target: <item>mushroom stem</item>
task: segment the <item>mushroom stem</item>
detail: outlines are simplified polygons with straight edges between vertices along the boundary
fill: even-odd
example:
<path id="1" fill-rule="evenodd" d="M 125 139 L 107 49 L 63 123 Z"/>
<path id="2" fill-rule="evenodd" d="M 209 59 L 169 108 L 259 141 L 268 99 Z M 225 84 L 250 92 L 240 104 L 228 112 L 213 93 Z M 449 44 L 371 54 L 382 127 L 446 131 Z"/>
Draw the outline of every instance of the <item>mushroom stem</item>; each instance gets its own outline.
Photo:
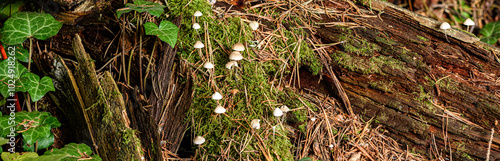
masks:
<path id="1" fill-rule="evenodd" d="M 448 43 L 450 43 L 450 42 L 447 37 L 446 28 L 444 32 L 445 33 L 445 37 Z"/>

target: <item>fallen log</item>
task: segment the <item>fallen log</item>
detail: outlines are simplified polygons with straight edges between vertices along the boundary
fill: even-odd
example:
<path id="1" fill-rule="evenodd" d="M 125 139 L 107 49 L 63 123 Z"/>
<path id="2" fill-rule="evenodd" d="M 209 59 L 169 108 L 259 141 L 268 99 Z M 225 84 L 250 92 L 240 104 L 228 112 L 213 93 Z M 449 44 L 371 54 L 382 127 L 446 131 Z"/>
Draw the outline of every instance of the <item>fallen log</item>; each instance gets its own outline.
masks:
<path id="1" fill-rule="evenodd" d="M 331 68 L 333 72 L 323 71 L 327 85 L 333 87 L 324 94 L 338 95 L 333 77 L 337 77 L 348 98 L 354 113 L 367 121 L 373 118 L 376 126 L 381 124 L 389 131 L 389 135 L 416 152 L 429 155 L 429 157 L 458 158 L 463 160 L 474 159 L 486 160 L 492 127 L 496 130 L 500 128 L 496 121 L 500 118 L 500 96 L 498 92 L 500 85 L 498 81 L 500 73 L 499 49 L 481 42 L 473 35 L 458 29 L 444 30 L 439 29 L 439 22 L 413 13 L 389 3 L 380 1 L 371 1 L 371 5 L 355 6 L 360 14 L 346 14 L 326 13 L 320 14 L 323 23 L 315 23 L 317 27 L 309 30 L 311 44 L 335 44 L 328 47 L 316 48 L 318 54 L 324 59 L 324 69 Z M 492 138 L 490 160 L 500 159 L 500 136 L 496 131 Z M 301 10 L 297 14 L 307 14 L 308 10 Z M 294 27 L 308 27 L 304 23 Z M 329 6 L 343 3 L 325 3 Z M 343 2 L 345 8 L 350 8 L 349 4 Z M 294 24 L 283 24 L 290 27 Z"/>

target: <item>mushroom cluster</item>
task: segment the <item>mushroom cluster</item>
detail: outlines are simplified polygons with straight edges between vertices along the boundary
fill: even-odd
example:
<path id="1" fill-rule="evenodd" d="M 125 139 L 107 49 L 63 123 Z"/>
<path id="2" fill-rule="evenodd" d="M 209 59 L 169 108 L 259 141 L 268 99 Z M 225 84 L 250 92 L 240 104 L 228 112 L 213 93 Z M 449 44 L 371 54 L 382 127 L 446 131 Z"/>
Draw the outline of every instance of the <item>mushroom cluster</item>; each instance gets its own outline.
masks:
<path id="1" fill-rule="evenodd" d="M 205 54 L 204 56 L 202 49 L 206 47 L 202 41 L 196 41 L 193 47 L 197 50 L 203 63 L 203 67 L 207 69 L 208 73 L 210 74 L 210 78 L 213 83 L 215 92 L 211 95 L 211 99 L 213 99 L 215 103 L 215 107 L 212 112 L 217 116 L 221 116 L 229 110 L 224 107 L 226 105 L 221 101 L 225 95 L 220 94 L 221 90 L 217 88 L 213 79 L 214 72 L 216 64 L 214 64 L 214 60 L 210 58 L 212 58 L 210 50 L 207 59 Z M 230 70 L 234 67 L 239 67 L 238 64 L 244 58 L 242 53 L 245 49 L 245 45 L 241 43 L 235 43 L 232 47 L 233 50 L 229 54 L 229 62 L 224 66 Z M 280 106 L 282 107 L 276 108 L 272 111 L 273 116 L 277 117 L 279 123 L 281 117 L 291 110 L 285 105 Z M 193 22 L 192 27 L 197 33 L 201 26 L 197 21 L 199 17 L 204 15 L 200 11 L 196 11 L 193 15 Z M 253 119 L 250 123 L 250 128 L 254 130 L 259 130 L 261 126 L 260 119 Z M 199 146 L 205 142 L 205 138 L 202 136 L 196 136 L 193 141 L 193 143 Z M 255 31 L 259 28 L 259 22 L 253 21 L 249 23 L 250 28 Z M 273 136 L 276 132 L 276 128 L 280 123 L 275 126 L 271 126 L 273 130 Z M 207 0 L 210 2 L 215 2 L 215 0 Z M 208 47 L 210 47 L 210 43 L 208 43 Z"/>

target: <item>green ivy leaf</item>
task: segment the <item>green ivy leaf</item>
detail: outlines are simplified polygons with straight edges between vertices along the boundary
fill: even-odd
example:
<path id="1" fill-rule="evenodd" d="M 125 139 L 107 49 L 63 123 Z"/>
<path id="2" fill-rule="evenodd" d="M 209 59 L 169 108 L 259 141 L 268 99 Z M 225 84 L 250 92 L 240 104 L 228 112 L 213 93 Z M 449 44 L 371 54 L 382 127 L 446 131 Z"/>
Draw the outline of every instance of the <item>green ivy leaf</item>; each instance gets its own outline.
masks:
<path id="1" fill-rule="evenodd" d="M 23 1 L 8 0 L 1 3 L 0 4 L 0 20 L 3 19 L 7 18 L 14 13 L 19 11 L 22 6 L 24 6 L 24 5 Z"/>
<path id="2" fill-rule="evenodd" d="M 53 135 L 50 130 L 53 128 L 60 127 L 60 123 L 56 118 L 52 116 L 47 112 L 40 112 L 36 111 L 30 112 L 22 111 L 15 113 L 14 122 L 8 122 L 13 120 L 11 118 L 8 114 L 0 118 L 0 131 L 1 137 L 5 137 L 11 133 L 10 127 L 15 127 L 16 133 L 13 135 L 17 135 L 20 131 L 22 133 L 24 144 L 33 145 L 38 141 L 39 145 L 37 150 L 43 149 L 48 147 L 54 142 Z M 45 145 L 50 144 L 47 146 Z"/>
<path id="3" fill-rule="evenodd" d="M 156 3 L 148 1 L 142 0 L 136 0 L 132 3 L 134 4 L 128 3 L 127 3 L 125 8 L 121 8 L 116 11 L 119 19 L 123 13 L 127 13 L 134 10 L 141 13 L 147 11 L 145 12 L 149 12 L 152 15 L 159 17 L 161 16 L 161 15 L 164 11 L 164 9 L 166 6 Z"/>
<path id="4" fill-rule="evenodd" d="M 19 45 L 17 46 L 15 46 L 15 58 L 19 61 L 23 62 L 28 63 L 29 59 L 29 51 L 21 46 Z M 33 60 L 30 61 L 33 62 Z M 10 55 L 9 56 L 10 58 Z"/>
<path id="5" fill-rule="evenodd" d="M 161 40 L 167 43 L 172 47 L 174 47 L 176 43 L 177 39 L 177 35 L 179 31 L 179 29 L 176 25 L 169 21 L 161 21 L 159 27 L 155 24 L 151 22 L 148 22 L 144 24 L 145 31 L 146 35 L 154 35 L 158 36 Z"/>
<path id="6" fill-rule="evenodd" d="M 3 138 L 5 137 L 0 137 L 0 146 L 1 146 L 8 143 L 9 139 Z M 0 149 L 1 151 L 1 147 Z"/>
<path id="7" fill-rule="evenodd" d="M 33 144 L 37 143 L 37 146 L 38 150 L 49 148 L 54 142 L 54 135 L 51 133 L 49 137 L 45 138 L 39 138 L 36 142 L 29 144 L 29 143 L 25 141 L 23 145 L 23 150 L 26 151 L 35 151 L 35 145 Z"/>
<path id="8" fill-rule="evenodd" d="M 9 140 L 5 138 L 1 137 L 0 138 L 0 153 L 4 151 L 3 150 L 1 147 L 2 145 L 7 144 Z"/>
<path id="9" fill-rule="evenodd" d="M 15 160 L 16 161 L 26 161 L 33 160 L 38 157 L 38 154 L 34 152 L 22 153 L 23 154 L 19 153 L 2 152 L 1 156 L 2 160 L 7 161 Z"/>
<path id="10" fill-rule="evenodd" d="M 481 41 L 482 41 L 491 45 L 495 44 L 498 40 L 500 37 L 500 21 L 495 21 L 497 22 L 491 22 L 485 25 L 480 31 L 480 32 L 483 36 L 482 38 L 481 36 Z"/>
<path id="11" fill-rule="evenodd" d="M 35 102 L 41 99 L 47 92 L 51 91 L 55 91 L 52 80 L 50 77 L 43 77 L 40 81 L 40 77 L 38 75 L 31 73 L 25 73 L 20 79 L 20 80 L 24 89 L 29 93 L 32 99 L 32 102 Z"/>
<path id="12" fill-rule="evenodd" d="M 59 149 L 53 149 L 50 151 L 46 151 L 42 157 L 47 157 L 54 156 L 63 155 L 67 156 L 62 160 L 72 161 L 81 160 L 96 161 L 100 161 L 102 160 L 99 156 L 95 155 L 90 156 L 92 153 L 92 149 L 85 144 L 81 144 L 72 143 L 65 145 L 63 148 Z"/>
<path id="13" fill-rule="evenodd" d="M 27 72 L 27 70 L 22 64 L 17 61 L 11 61 L 8 59 L 6 60 L 0 61 L 0 95 L 1 93 L 3 97 L 9 97 L 12 93 L 8 91 L 9 89 L 8 84 L 14 83 L 16 92 L 19 91 L 25 92 L 26 91 L 19 80 L 19 79 L 23 73 Z M 11 81 L 11 80 L 16 82 L 8 82 Z M 14 93 L 13 91 L 12 94 Z"/>
<path id="14" fill-rule="evenodd" d="M 29 12 L 15 12 L 10 18 L 5 21 L 4 26 L 0 31 L 0 33 L 2 36 L 1 41 L 6 44 L 9 45 L 21 44 L 23 42 L 28 38 L 32 37 L 36 38 L 40 40 L 44 40 L 52 36 L 57 34 L 59 30 L 62 26 L 62 22 L 56 21 L 50 14 Z"/>

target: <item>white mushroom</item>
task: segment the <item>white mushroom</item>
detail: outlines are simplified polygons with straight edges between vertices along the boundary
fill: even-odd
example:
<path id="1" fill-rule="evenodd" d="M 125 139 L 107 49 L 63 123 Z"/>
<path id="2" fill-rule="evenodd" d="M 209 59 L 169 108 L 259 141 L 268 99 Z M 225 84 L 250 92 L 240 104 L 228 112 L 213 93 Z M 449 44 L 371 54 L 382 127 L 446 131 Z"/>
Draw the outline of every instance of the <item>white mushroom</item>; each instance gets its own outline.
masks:
<path id="1" fill-rule="evenodd" d="M 229 57 L 230 60 L 234 60 L 237 61 L 242 59 L 243 58 L 241 53 L 238 51 L 235 51 L 231 52 L 231 53 Z"/>
<path id="2" fill-rule="evenodd" d="M 464 21 L 464 25 L 468 26 L 467 27 L 467 31 L 473 33 L 472 32 L 475 25 L 475 22 L 473 21 L 469 18 L 468 18 Z M 469 31 L 469 27 L 472 26 L 471 30 Z"/>
<path id="3" fill-rule="evenodd" d="M 255 31 L 256 30 L 258 29 L 259 25 L 259 23 L 255 21 L 251 21 L 249 24 L 250 28 Z"/>
<path id="4" fill-rule="evenodd" d="M 253 119 L 251 122 L 251 127 L 255 129 L 260 129 L 260 119 Z"/>
<path id="5" fill-rule="evenodd" d="M 273 112 L 273 115 L 277 117 L 279 117 L 283 115 L 283 111 L 279 108 L 275 108 Z"/>
<path id="6" fill-rule="evenodd" d="M 200 11 L 195 11 L 194 15 L 195 17 L 199 17 L 203 15 Z"/>
<path id="7" fill-rule="evenodd" d="M 281 111 L 286 113 L 287 112 L 291 110 L 285 105 L 283 105 L 283 107 L 282 105 L 280 109 Z"/>
<path id="8" fill-rule="evenodd" d="M 214 66 L 210 61 L 209 63 L 208 61 L 202 66 L 207 69 L 211 69 L 215 67 Z"/>
<path id="9" fill-rule="evenodd" d="M 193 23 L 192 28 L 196 30 L 200 29 L 202 27 L 197 23 Z"/>
<path id="10" fill-rule="evenodd" d="M 226 110 L 223 106 L 219 105 L 215 108 L 214 112 L 218 114 L 221 114 L 226 112 Z"/>
<path id="11" fill-rule="evenodd" d="M 233 45 L 233 50 L 237 51 L 241 51 L 240 52 L 245 50 L 245 49 L 244 45 L 240 43 L 237 43 Z"/>
<path id="12" fill-rule="evenodd" d="M 224 66 L 228 69 L 230 69 L 234 66 L 238 67 L 238 65 L 236 61 L 231 61 L 229 62 Z"/>
<path id="13" fill-rule="evenodd" d="M 440 29 L 443 29 L 445 33 L 445 37 L 448 42 L 450 41 L 447 39 L 447 35 L 446 30 L 450 29 L 451 27 L 449 23 L 448 22 L 444 22 L 440 25 Z"/>
<path id="14" fill-rule="evenodd" d="M 194 48 L 199 49 L 204 48 L 204 44 L 200 41 L 198 41 L 194 44 Z"/>
<path id="15" fill-rule="evenodd" d="M 198 136 L 193 140 L 194 144 L 199 145 L 204 143 L 205 141 L 205 140 L 202 136 Z"/>
<path id="16" fill-rule="evenodd" d="M 315 119 L 317 118 L 313 117 L 309 119 L 313 122 L 317 120 Z"/>
<path id="17" fill-rule="evenodd" d="M 222 95 L 218 92 L 216 92 L 212 95 L 212 99 L 217 100 L 218 100 L 222 99 Z"/>

